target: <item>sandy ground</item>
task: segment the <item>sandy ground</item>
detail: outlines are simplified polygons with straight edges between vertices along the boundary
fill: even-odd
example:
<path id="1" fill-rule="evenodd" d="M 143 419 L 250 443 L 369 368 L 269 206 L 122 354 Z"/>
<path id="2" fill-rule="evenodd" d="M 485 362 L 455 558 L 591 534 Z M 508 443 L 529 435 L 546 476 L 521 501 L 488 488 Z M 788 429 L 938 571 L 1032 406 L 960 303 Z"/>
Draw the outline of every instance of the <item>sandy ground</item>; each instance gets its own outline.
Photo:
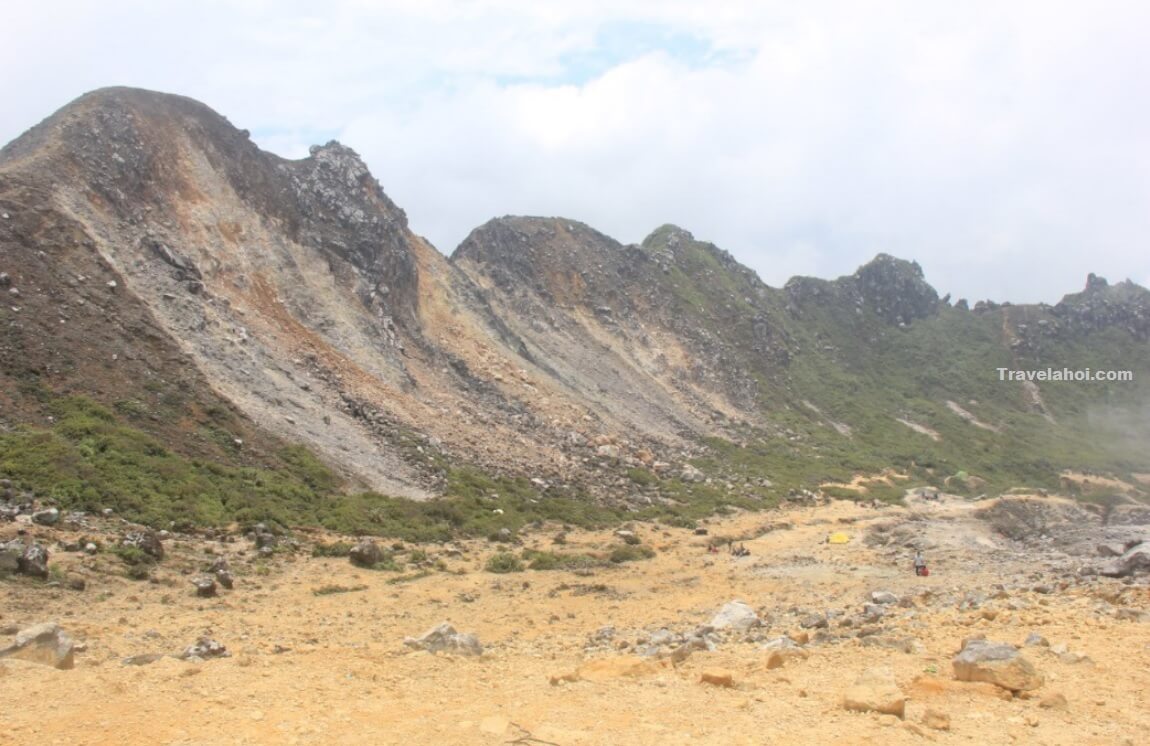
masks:
<path id="1" fill-rule="evenodd" d="M 990 534 L 963 502 L 945 502 L 876 510 L 848 503 L 715 519 L 706 538 L 686 530 L 638 525 L 636 531 L 657 557 L 580 575 L 564 570 L 493 575 L 481 569 L 494 546 L 482 541 L 464 544 L 462 557 L 428 547 L 449 569 L 406 582 L 388 583 L 398 574 L 353 568 L 345 559 L 311 558 L 306 550 L 258 562 L 249 542 L 170 541 L 155 584 L 108 574 L 120 560 L 57 553 L 52 560 L 88 577 L 82 593 L 25 581 L 0 582 L 0 627 L 54 620 L 87 645 L 71 671 L 11 660 L 0 662 L 0 744 L 567 744 L 958 743 L 1134 744 L 1150 742 L 1150 623 L 1117 619 L 1114 605 L 1150 609 L 1148 588 L 1114 581 L 1066 582 L 1064 565 L 1027 557 Z M 761 640 L 800 630 L 797 620 L 814 611 L 858 612 L 875 589 L 914 599 L 884 619 L 885 632 L 918 640 L 915 653 L 867 646 L 831 621 L 832 640 L 808 644 L 809 658 L 767 671 Z M 639 659 L 625 650 L 587 647 L 589 638 L 605 624 L 617 627 L 616 640 L 630 640 L 663 627 L 688 632 L 733 599 L 745 600 L 765 619 L 755 642 L 734 638 L 681 662 Z M 1020 645 L 1032 630 L 1090 659 L 1071 664 L 1047 648 L 1023 648 L 1047 680 L 1039 691 L 1017 698 L 990 685 L 954 682 L 950 661 L 964 638 L 976 634 Z M 842 693 L 863 670 L 876 665 L 890 666 L 907 697 L 906 718 L 843 710 Z M 911 516 L 931 548 L 932 576 L 920 579 L 908 571 L 909 548 L 869 548 L 862 540 L 870 523 L 904 521 Z M 411 650 L 402 641 L 444 620 L 478 636 L 486 648 L 483 657 L 456 657 Z M 207 551 L 232 556 L 237 586 L 214 599 L 196 598 L 185 573 L 211 559 Z M 228 647 L 233 656 L 195 663 L 167 657 L 144 667 L 121 663 L 129 655 L 178 652 L 206 633 Z M 563 548 L 551 545 L 555 527 L 525 536 L 525 545 L 567 551 L 602 551 L 620 543 L 608 532 L 570 532 Z M 748 558 L 708 554 L 704 544 L 713 537 L 747 535 Z M 935 730 L 922 723 L 927 708 L 949 716 L 950 730 Z M 702 672 L 730 673 L 734 688 L 699 683 Z M 826 534 L 841 529 L 853 536 L 846 545 L 823 544 Z M 959 608 L 969 590 L 989 597 L 979 608 Z M 325 596 L 313 592 L 331 583 L 364 589 Z M 1067 709 L 1043 707 L 1044 697 L 1064 694 Z M 583 670 L 577 681 L 552 683 L 552 678 Z"/>

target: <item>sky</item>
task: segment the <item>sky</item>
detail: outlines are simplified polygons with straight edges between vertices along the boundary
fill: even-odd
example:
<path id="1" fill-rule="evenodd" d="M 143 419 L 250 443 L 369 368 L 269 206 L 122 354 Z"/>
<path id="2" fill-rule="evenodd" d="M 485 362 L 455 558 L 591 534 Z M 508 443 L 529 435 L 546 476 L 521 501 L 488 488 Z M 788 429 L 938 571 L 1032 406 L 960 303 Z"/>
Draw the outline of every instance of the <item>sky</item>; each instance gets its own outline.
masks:
<path id="1" fill-rule="evenodd" d="M 1084 286 L 1088 272 L 1150 286 L 1150 4 L 1140 0 L 908 2 L 834 0 L 770 1 L 480 0 L 199 0 L 195 2 L 44 0 L 5 7 L 0 35 L 0 142 L 7 142 L 72 99 L 99 86 L 128 85 L 192 96 L 222 113 L 264 148 L 285 157 L 305 157 L 309 145 L 336 139 L 358 151 L 415 230 L 448 255 L 473 228 L 499 215 L 546 215 L 580 220 L 625 243 L 638 242 L 660 224 L 673 223 L 719 245 L 776 287 L 795 274 L 833 277 L 848 274 L 880 252 L 920 262 L 931 285 L 957 299 L 1052 303 Z"/>

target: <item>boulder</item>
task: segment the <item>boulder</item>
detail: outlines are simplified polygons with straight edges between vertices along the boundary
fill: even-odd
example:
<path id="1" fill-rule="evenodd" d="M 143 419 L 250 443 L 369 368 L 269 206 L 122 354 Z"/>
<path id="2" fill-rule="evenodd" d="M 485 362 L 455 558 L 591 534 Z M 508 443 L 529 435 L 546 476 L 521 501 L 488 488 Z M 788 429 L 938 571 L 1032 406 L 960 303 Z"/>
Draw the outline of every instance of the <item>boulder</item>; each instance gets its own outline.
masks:
<path id="1" fill-rule="evenodd" d="M 70 636 L 54 622 L 38 624 L 20 631 L 11 646 L 0 650 L 0 658 L 13 658 L 47 665 L 63 670 L 72 669 L 74 665 L 74 643 Z"/>
<path id="2" fill-rule="evenodd" d="M 46 579 L 49 575 L 48 567 L 49 553 L 47 549 L 40 544 L 32 543 L 25 547 L 18 560 L 17 565 L 18 572 L 27 575 Z"/>
<path id="3" fill-rule="evenodd" d="M 890 604 L 898 604 L 900 600 L 898 596 L 888 591 L 875 591 L 871 593 L 871 600 L 873 604 L 887 605 Z"/>
<path id="4" fill-rule="evenodd" d="M 227 558 L 219 557 L 208 567 L 207 572 L 213 575 L 220 586 L 230 590 L 234 587 L 234 577 L 230 569 Z"/>
<path id="5" fill-rule="evenodd" d="M 383 553 L 375 541 L 368 539 L 364 539 L 357 543 L 349 552 L 349 559 L 352 564 L 362 567 L 372 567 L 383 560 Z"/>
<path id="6" fill-rule="evenodd" d="M 891 668 L 883 666 L 866 670 L 844 694 L 843 707 L 848 710 L 863 712 L 871 711 L 903 718 L 905 714 L 906 696 L 898 686 Z"/>
<path id="7" fill-rule="evenodd" d="M 409 647 L 434 653 L 443 652 L 464 655 L 482 655 L 482 646 L 474 634 L 459 634 L 449 622 L 443 622 L 428 631 L 419 638 L 406 638 L 403 643 Z"/>
<path id="8" fill-rule="evenodd" d="M 709 626 L 718 631 L 728 630 L 737 631 L 746 631 L 759 625 L 760 621 L 754 610 L 747 604 L 739 600 L 735 600 L 725 604 L 711 620 Z"/>
<path id="9" fill-rule="evenodd" d="M 207 598 L 213 597 L 217 595 L 217 585 L 215 579 L 210 576 L 201 576 L 191 580 L 196 590 L 196 595 L 200 597 Z"/>
<path id="10" fill-rule="evenodd" d="M 147 530 L 129 532 L 120 539 L 120 546 L 137 548 L 157 561 L 163 560 L 165 552 L 161 538 L 156 532 Z"/>
<path id="11" fill-rule="evenodd" d="M 1133 575 L 1139 572 L 1150 572 L 1150 542 L 1142 542 L 1130 548 L 1119 557 L 1112 560 L 1100 569 L 1100 574 L 1109 577 L 1125 577 Z"/>
<path id="12" fill-rule="evenodd" d="M 957 680 L 975 682 L 987 682 L 1012 692 L 1027 691 L 1039 688 L 1043 684 L 1044 678 L 1027 659 L 1023 657 L 1013 645 L 978 639 L 972 639 L 965 642 L 963 649 L 953 660 L 954 675 Z"/>
<path id="13" fill-rule="evenodd" d="M 33 512 L 31 518 L 34 523 L 46 526 L 53 526 L 60 522 L 60 512 L 57 508 L 53 507 Z"/>

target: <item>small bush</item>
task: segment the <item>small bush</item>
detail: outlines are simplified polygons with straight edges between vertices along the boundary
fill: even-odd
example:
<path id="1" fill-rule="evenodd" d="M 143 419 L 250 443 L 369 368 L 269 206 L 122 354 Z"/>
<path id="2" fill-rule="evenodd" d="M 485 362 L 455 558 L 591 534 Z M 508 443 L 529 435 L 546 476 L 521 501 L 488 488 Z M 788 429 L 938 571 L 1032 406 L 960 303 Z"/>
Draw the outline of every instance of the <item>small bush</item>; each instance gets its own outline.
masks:
<path id="1" fill-rule="evenodd" d="M 640 486 L 650 486 L 656 482 L 656 477 L 650 472 L 642 468 L 632 468 L 627 471 L 628 478 L 634 483 Z"/>
<path id="2" fill-rule="evenodd" d="M 118 546 L 113 552 L 126 564 L 132 567 L 146 567 L 155 563 L 155 559 L 150 555 L 138 547 L 132 546 Z"/>
<path id="3" fill-rule="evenodd" d="M 332 557 L 343 558 L 348 557 L 353 545 L 347 542 L 341 541 L 329 544 L 315 544 L 312 551 L 312 557 Z"/>
<path id="4" fill-rule="evenodd" d="M 513 554 L 508 552 L 501 552 L 490 557 L 485 565 L 485 570 L 492 573 L 502 574 L 514 572 L 522 572 L 524 568 L 523 562 Z"/>
<path id="5" fill-rule="evenodd" d="M 649 547 L 645 546 L 626 545 L 614 548 L 609 556 L 610 562 L 618 564 L 652 558 L 656 556 L 656 551 Z"/>

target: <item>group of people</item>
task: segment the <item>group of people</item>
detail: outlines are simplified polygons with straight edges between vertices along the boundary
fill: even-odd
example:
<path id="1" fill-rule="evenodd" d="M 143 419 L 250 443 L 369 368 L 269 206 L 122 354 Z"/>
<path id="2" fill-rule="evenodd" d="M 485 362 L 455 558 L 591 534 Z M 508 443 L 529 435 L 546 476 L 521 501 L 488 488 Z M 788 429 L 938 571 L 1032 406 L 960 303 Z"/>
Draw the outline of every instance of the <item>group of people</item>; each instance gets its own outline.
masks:
<path id="1" fill-rule="evenodd" d="M 736 547 L 733 541 L 728 541 L 727 546 L 729 554 L 736 557 L 750 556 L 750 551 L 741 543 Z M 721 551 L 715 543 L 712 542 L 707 545 L 707 552 L 710 554 L 717 554 Z"/>

